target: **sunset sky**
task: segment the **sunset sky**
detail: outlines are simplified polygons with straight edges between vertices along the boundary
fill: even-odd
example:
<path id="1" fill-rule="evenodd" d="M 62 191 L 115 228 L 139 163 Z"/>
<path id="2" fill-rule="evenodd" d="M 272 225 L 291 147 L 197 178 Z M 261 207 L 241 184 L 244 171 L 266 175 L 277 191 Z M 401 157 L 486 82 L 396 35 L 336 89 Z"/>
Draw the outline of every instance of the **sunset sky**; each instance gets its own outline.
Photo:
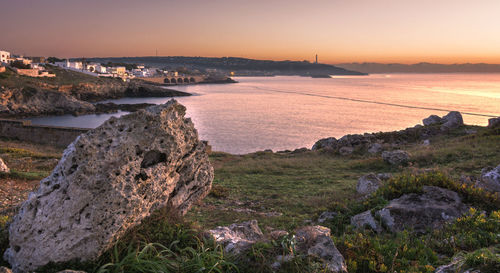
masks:
<path id="1" fill-rule="evenodd" d="M 500 0 L 494 0 L 312 0 L 307 1 L 291 0 L 189 0 L 177 1 L 155 0 L 42 0 L 0 0 L 0 48 L 19 54 L 69 57 L 154 56 L 156 48 L 160 56 L 232 56 L 280 60 L 312 60 L 317 53 L 322 63 L 355 62 L 400 62 L 404 63 L 427 62 L 453 63 L 472 62 L 500 63 Z"/>

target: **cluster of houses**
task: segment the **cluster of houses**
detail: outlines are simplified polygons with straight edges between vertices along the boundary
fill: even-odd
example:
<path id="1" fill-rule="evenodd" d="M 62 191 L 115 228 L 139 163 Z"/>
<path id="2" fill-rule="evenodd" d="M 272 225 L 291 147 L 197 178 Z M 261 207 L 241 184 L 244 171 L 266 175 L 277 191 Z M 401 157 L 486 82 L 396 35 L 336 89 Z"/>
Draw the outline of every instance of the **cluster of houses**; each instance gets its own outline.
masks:
<path id="1" fill-rule="evenodd" d="M 46 62 L 44 57 L 31 57 L 15 56 L 10 53 L 6 51 L 0 50 L 0 73 L 6 71 L 6 66 L 10 66 L 13 70 L 17 72 L 18 74 L 33 77 L 55 77 L 56 75 L 48 72 L 42 64 Z"/>
<path id="2" fill-rule="evenodd" d="M 106 65 L 98 63 L 81 61 L 72 61 L 68 59 L 58 62 L 54 62 L 50 64 L 64 69 L 71 70 L 98 77 L 111 77 L 120 78 L 126 81 L 137 77 L 142 78 L 165 77 L 178 77 L 179 73 L 176 71 L 170 71 L 154 68 L 149 68 L 142 65 L 134 65 L 134 68 L 129 70 L 124 66 L 115 66 L 110 64 Z M 15 56 L 6 51 L 0 50 L 0 73 L 6 71 L 6 66 L 10 66 L 15 71 L 19 74 L 32 77 L 55 77 L 56 75 L 47 71 L 46 70 L 47 61 L 45 57 L 29 57 Z"/>
<path id="3" fill-rule="evenodd" d="M 60 62 L 56 62 L 53 64 L 62 68 L 76 71 L 99 77 L 113 77 L 122 78 L 123 80 L 127 80 L 132 79 L 138 77 L 143 78 L 169 75 L 173 76 L 177 76 L 178 72 L 167 71 L 154 68 L 148 68 L 143 65 L 137 65 L 136 68 L 129 70 L 124 66 L 108 66 L 98 63 L 87 63 L 80 61 L 74 61 L 67 60 Z"/>

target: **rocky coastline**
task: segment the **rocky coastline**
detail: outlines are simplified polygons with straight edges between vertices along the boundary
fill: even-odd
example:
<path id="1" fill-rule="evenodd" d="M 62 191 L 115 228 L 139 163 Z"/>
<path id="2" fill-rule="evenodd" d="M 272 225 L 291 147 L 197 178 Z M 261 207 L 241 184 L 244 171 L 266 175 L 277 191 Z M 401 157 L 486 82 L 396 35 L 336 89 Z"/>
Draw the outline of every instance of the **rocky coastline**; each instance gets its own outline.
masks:
<path id="1" fill-rule="evenodd" d="M 70 114 L 75 115 L 105 113 L 118 110 L 135 109 L 141 109 L 145 106 L 137 105 L 115 106 L 108 104 L 95 105 L 94 103 L 105 100 L 129 97 L 164 97 L 187 96 L 192 94 L 151 84 L 138 80 L 127 82 L 116 79 L 93 78 L 88 76 L 72 83 L 71 77 L 82 77 L 81 73 L 64 71 L 67 75 L 59 70 L 55 70 L 60 76 L 57 82 L 36 78 L 22 77 L 9 70 L 0 79 L 0 118 L 20 118 L 40 116 L 59 115 Z"/>

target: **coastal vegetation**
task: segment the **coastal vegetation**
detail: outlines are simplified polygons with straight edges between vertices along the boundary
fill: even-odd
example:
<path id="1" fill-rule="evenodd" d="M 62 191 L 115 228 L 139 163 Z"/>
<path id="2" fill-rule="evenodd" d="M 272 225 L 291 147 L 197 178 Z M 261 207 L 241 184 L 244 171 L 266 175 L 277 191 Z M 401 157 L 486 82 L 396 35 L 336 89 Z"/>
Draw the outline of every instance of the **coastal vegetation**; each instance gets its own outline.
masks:
<path id="1" fill-rule="evenodd" d="M 432 137 L 428 146 L 409 138 L 400 146 L 412 156 L 406 167 L 386 164 L 379 155 L 357 152 L 347 155 L 322 150 L 308 151 L 259 152 L 243 155 L 236 155 L 214 152 L 209 157 L 215 169 L 215 177 L 211 193 L 182 219 L 167 210 L 159 211 L 128 232 L 117 244 L 95 261 L 82 263 L 77 261 L 61 264 L 49 264 L 36 272 L 54 272 L 65 269 L 80 269 L 92 272 L 243 272 L 324 272 L 324 265 L 316 259 L 296 252 L 296 238 L 289 234 L 254 244 L 240 256 L 227 253 L 204 231 L 219 226 L 256 219 L 265 234 L 278 230 L 292 231 L 316 220 L 321 213 L 328 211 L 335 215 L 321 224 L 331 229 L 333 241 L 345 259 L 349 272 L 433 272 L 441 265 L 457 263 L 457 271 L 473 268 L 486 272 L 498 272 L 500 268 L 500 200 L 497 195 L 463 182 L 463 176 L 479 176 L 483 167 L 497 165 L 500 160 L 500 129 L 474 126 L 467 126 L 460 130 Z M 360 230 L 351 225 L 350 217 L 368 210 L 375 211 L 387 205 L 393 199 L 409 193 L 421 193 L 424 186 L 437 186 L 457 192 L 470 208 L 466 214 L 445 224 L 442 228 L 420 233 L 409 230 L 387 233 L 378 233 L 370 229 Z M 44 165 L 46 161 L 58 158 L 62 150 L 53 147 L 35 145 L 2 138 L 0 155 L 13 171 L 9 174 L 3 174 L 2 179 L 11 181 L 11 185 L 25 185 L 15 189 L 18 195 L 25 196 L 53 166 Z M 372 173 L 389 173 L 394 175 L 373 194 L 365 199 L 356 192 L 356 182 L 361 175 Z M 0 252 L 7 247 L 6 227 L 17 203 L 11 202 L 9 206 L 3 205 Z M 295 254 L 277 269 L 271 266 L 276 256 Z M 387 138 L 401 136 L 394 133 L 384 133 Z"/>

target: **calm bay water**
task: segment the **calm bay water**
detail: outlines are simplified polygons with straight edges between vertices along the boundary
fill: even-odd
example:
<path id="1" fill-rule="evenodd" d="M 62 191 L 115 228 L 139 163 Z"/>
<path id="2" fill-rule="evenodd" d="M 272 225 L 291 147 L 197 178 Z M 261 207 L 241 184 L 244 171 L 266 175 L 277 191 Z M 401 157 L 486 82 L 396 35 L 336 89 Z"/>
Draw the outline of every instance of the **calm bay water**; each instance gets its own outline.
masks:
<path id="1" fill-rule="evenodd" d="M 331 79 L 315 79 L 303 77 L 259 77 L 237 78 L 238 84 L 178 86 L 176 89 L 196 94 L 190 97 L 181 97 L 175 98 L 187 107 L 187 116 L 191 117 L 202 139 L 209 141 L 214 150 L 240 154 L 266 149 L 281 150 L 312 146 L 317 139 L 333 136 L 338 138 L 346 134 L 398 130 L 421 123 L 422 119 L 432 114 L 443 115 L 452 110 L 485 115 L 500 116 L 500 74 L 395 74 L 346 77 L 335 77 Z M 126 113 L 120 112 L 115 114 L 89 115 L 76 117 L 66 116 L 35 118 L 31 119 L 33 124 L 68 126 L 90 128 L 97 127 L 111 116 L 118 116 Z M 125 98 L 111 101 L 117 103 L 153 103 L 158 104 L 166 102 L 170 98 Z M 464 114 L 464 120 L 466 124 L 486 125 L 489 117 Z"/>

